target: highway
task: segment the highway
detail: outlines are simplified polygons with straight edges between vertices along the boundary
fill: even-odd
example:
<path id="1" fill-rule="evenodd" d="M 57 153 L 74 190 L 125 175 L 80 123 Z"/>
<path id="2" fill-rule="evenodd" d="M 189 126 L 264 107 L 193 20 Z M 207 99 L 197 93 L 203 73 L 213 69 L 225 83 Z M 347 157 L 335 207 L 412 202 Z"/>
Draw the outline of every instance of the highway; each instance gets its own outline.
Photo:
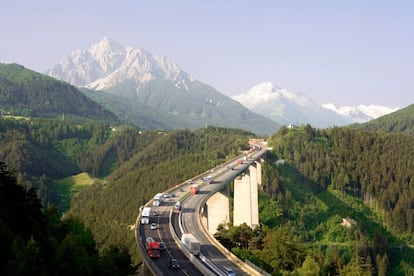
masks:
<path id="1" fill-rule="evenodd" d="M 214 173 L 210 171 L 192 180 L 192 183 L 203 184 L 202 176 L 209 174 L 213 175 L 214 183 L 201 185 L 200 190 L 197 194 L 193 195 L 189 194 L 190 187 L 190 183 L 183 183 L 168 191 L 166 191 L 170 196 L 164 199 L 161 205 L 152 207 L 152 213 L 156 213 L 150 217 L 150 222 L 157 222 L 158 226 L 158 230 L 151 230 L 150 225 L 143 225 L 139 224 L 139 236 L 142 241 L 145 241 L 146 237 L 152 237 L 157 241 L 161 241 L 165 243 L 166 249 L 162 251 L 160 259 L 149 259 L 148 254 L 145 259 L 157 275 L 225 275 L 225 268 L 231 268 L 238 275 L 249 275 L 226 257 L 210 240 L 200 225 L 199 215 L 199 211 L 207 198 L 216 191 L 220 189 L 231 181 L 254 161 L 253 160 L 264 153 L 264 149 L 253 154 L 252 159 L 240 165 L 237 164 L 237 159 L 222 165 L 214 169 Z M 191 233 L 199 240 L 201 245 L 199 257 L 192 256 L 182 245 L 179 241 L 183 232 L 186 233 Z M 173 206 L 177 200 L 182 200 L 183 207 L 180 213 L 176 214 L 172 212 Z M 169 267 L 169 262 L 172 257 L 178 259 L 180 265 L 180 269 L 172 270 Z M 226 166 L 232 166 L 235 170 L 229 170 Z M 142 254 L 146 254 L 142 249 L 141 247 Z"/>

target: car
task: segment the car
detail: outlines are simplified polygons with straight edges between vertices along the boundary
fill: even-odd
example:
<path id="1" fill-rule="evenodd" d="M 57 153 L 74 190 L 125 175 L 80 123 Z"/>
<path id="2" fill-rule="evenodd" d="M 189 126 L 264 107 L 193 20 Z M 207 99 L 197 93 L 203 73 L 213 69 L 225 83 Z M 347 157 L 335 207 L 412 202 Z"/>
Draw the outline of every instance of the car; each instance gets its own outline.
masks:
<path id="1" fill-rule="evenodd" d="M 164 242 L 160 242 L 159 248 L 161 249 L 159 250 L 165 250 L 166 249 L 165 244 Z"/>
<path id="2" fill-rule="evenodd" d="M 177 259 L 173 258 L 171 259 L 170 260 L 169 267 L 172 269 L 179 269 L 180 267 L 180 266 Z"/>
<path id="3" fill-rule="evenodd" d="M 156 230 L 157 228 L 157 223 L 151 223 L 151 227 L 150 225 L 151 230 Z"/>
<path id="4" fill-rule="evenodd" d="M 234 271 L 233 270 L 229 268 L 225 268 L 225 275 L 231 276 L 235 276 L 236 275 Z"/>

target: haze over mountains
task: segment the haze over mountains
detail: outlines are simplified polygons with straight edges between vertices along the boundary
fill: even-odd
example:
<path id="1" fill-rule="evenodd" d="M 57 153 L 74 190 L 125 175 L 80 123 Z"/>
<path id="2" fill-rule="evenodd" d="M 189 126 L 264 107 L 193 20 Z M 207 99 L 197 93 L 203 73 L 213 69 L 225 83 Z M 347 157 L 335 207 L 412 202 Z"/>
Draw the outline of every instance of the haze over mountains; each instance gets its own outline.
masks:
<path id="1" fill-rule="evenodd" d="M 388 107 L 375 106 L 337 107 L 332 104 L 320 105 L 315 103 L 303 94 L 296 94 L 267 82 L 255 86 L 246 93 L 229 98 L 213 88 L 196 80 L 191 74 L 185 72 L 176 64 L 164 57 L 153 55 L 147 50 L 123 46 L 106 37 L 86 50 L 77 50 L 71 54 L 47 71 L 48 75 L 68 82 L 75 86 L 104 91 L 112 95 L 119 96 L 152 108 L 151 113 L 159 112 L 160 117 L 166 118 L 172 122 L 173 127 L 195 128 L 200 127 L 200 123 L 248 129 L 257 133 L 271 134 L 281 124 L 310 124 L 316 127 L 323 127 L 347 125 L 356 122 L 365 122 L 396 110 Z M 257 127 L 258 120 L 263 120 L 260 116 L 276 122 L 276 126 L 267 120 L 259 130 Z M 232 99 L 240 103 L 253 113 L 241 109 Z M 253 120 L 256 127 L 251 126 Z M 93 97 L 99 97 L 98 93 Z"/>

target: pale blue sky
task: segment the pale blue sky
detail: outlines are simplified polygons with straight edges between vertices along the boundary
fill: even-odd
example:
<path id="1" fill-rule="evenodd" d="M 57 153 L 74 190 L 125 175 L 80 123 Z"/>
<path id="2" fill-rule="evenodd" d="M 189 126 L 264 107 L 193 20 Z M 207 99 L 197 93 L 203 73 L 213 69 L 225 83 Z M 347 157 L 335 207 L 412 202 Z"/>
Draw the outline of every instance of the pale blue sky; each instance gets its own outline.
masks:
<path id="1" fill-rule="evenodd" d="M 0 0 L 0 62 L 5 63 L 15 62 L 42 73 L 76 49 L 86 49 L 106 36 L 125 46 L 144 48 L 154 54 L 165 56 L 201 81 L 230 96 L 246 92 L 253 86 L 267 81 L 296 93 L 303 93 L 319 104 L 331 102 L 337 105 L 373 104 L 404 107 L 414 102 L 414 1 L 346 0 L 270 1 L 189 1 L 153 0 L 149 1 L 47 0 L 32 1 L 12 0 Z"/>

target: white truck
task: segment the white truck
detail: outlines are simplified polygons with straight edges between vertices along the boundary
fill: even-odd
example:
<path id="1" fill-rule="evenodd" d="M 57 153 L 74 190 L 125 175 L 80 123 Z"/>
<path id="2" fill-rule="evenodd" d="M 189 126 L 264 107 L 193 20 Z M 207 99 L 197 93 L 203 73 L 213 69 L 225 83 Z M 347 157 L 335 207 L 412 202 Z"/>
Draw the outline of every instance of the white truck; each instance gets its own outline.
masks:
<path id="1" fill-rule="evenodd" d="M 158 193 L 154 196 L 153 201 L 153 206 L 160 206 L 162 201 L 163 195 L 163 193 Z"/>
<path id="2" fill-rule="evenodd" d="M 142 211 L 141 218 L 141 224 L 148 224 L 150 223 L 150 219 L 149 219 L 151 212 L 151 207 L 144 207 Z"/>
<path id="3" fill-rule="evenodd" d="M 193 235 L 188 233 L 184 233 L 183 235 L 182 233 L 181 241 L 184 246 L 189 250 L 192 255 L 198 256 L 200 253 L 200 243 Z"/>

